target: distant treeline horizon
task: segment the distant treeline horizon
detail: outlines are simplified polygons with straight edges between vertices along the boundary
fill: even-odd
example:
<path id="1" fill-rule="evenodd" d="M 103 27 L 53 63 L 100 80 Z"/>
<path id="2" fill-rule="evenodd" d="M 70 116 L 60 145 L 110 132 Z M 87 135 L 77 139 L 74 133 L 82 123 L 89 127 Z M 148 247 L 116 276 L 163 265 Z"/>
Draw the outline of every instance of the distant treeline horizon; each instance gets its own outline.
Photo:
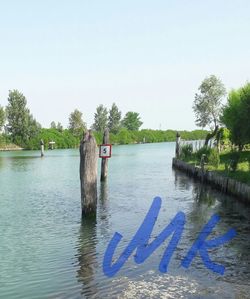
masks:
<path id="1" fill-rule="evenodd" d="M 114 145 L 134 144 L 143 143 L 169 142 L 176 141 L 176 130 L 157 130 L 143 129 L 139 131 L 130 131 L 123 127 L 120 131 L 115 134 L 110 132 L 110 143 Z M 50 140 L 55 142 L 55 148 L 59 148 L 63 149 L 68 148 L 75 148 L 79 147 L 80 141 L 82 139 L 75 136 L 67 129 L 60 131 L 56 129 L 48 129 L 42 128 L 38 135 L 30 140 L 30 142 L 26 145 L 26 149 L 30 149 L 34 150 L 40 148 L 40 140 L 43 139 L 46 149 L 48 149 Z M 182 140 L 198 140 L 205 139 L 208 131 L 202 130 L 195 130 L 191 131 L 178 131 L 181 136 Z M 98 145 L 102 144 L 103 134 L 102 132 L 93 131 L 96 141 Z"/>
<path id="2" fill-rule="evenodd" d="M 31 113 L 27 106 L 27 101 L 24 95 L 17 90 L 9 91 L 8 101 L 8 105 L 4 108 L 0 106 L 0 133 L 2 128 L 4 128 L 4 133 L 0 134 L 0 145 L 12 143 L 26 149 L 39 149 L 41 140 L 45 143 L 45 148 L 49 147 L 49 142 L 54 141 L 56 148 L 74 148 L 79 146 L 83 133 L 87 131 L 87 127 L 83 117 L 83 113 L 77 109 L 70 113 L 69 118 L 69 125 L 65 129 L 60 122 L 51 121 L 50 128 L 43 128 L 36 120 Z M 108 128 L 110 132 L 110 143 L 115 144 L 150 143 L 157 142 L 175 141 L 177 130 L 164 130 L 140 129 L 143 123 L 138 112 L 128 111 L 122 118 L 122 113 L 114 102 L 109 110 L 102 104 L 97 107 L 94 116 L 94 122 L 91 128 L 98 144 L 102 143 L 104 129 Z M 184 130 L 179 132 L 184 140 L 193 140 L 204 139 L 209 131 L 201 130 L 186 131 Z"/>

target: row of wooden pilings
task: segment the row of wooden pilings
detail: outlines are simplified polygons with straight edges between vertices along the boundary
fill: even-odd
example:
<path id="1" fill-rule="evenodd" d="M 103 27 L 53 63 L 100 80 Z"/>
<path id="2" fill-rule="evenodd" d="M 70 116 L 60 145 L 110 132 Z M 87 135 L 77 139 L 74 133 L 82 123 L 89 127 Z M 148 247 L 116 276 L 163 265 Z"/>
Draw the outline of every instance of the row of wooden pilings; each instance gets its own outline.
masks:
<path id="1" fill-rule="evenodd" d="M 84 135 L 81 141 L 80 146 L 80 178 L 81 194 L 81 198 L 82 216 L 93 216 L 96 214 L 97 204 L 97 157 L 96 148 L 97 150 L 97 144 L 94 136 L 89 129 Z M 105 182 L 107 180 L 108 170 L 108 158 L 102 158 L 101 167 L 101 182 Z M 103 144 L 109 144 L 109 130 L 105 129 L 103 137 Z"/>

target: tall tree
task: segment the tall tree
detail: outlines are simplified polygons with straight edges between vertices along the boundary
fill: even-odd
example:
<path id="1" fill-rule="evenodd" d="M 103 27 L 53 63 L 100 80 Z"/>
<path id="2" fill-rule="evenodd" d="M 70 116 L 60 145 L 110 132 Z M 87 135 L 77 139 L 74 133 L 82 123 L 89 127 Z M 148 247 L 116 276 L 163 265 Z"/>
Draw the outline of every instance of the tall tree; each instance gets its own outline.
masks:
<path id="1" fill-rule="evenodd" d="M 127 112 L 122 122 L 123 126 L 129 130 L 134 131 L 138 131 L 141 126 L 143 123 L 140 119 L 139 113 L 135 112 L 128 111 L 130 112 Z"/>
<path id="2" fill-rule="evenodd" d="M 52 121 L 50 125 L 51 130 L 52 129 L 56 129 L 56 125 L 55 121 Z"/>
<path id="3" fill-rule="evenodd" d="M 1 131 L 3 126 L 4 126 L 6 116 L 5 113 L 4 109 L 0 104 L 0 131 Z"/>
<path id="4" fill-rule="evenodd" d="M 26 106 L 27 102 L 25 96 L 17 90 L 12 90 L 14 91 L 9 91 L 8 102 L 6 109 L 8 124 L 11 134 L 13 141 L 21 145 L 25 145 L 28 140 L 36 135 L 39 131 L 41 127 L 39 123 L 34 119 L 29 110 Z"/>
<path id="5" fill-rule="evenodd" d="M 121 126 L 121 111 L 120 111 L 115 103 L 113 103 L 111 109 L 109 110 L 108 127 L 110 132 L 115 134 L 118 133 L 119 130 Z"/>
<path id="6" fill-rule="evenodd" d="M 94 115 L 94 125 L 93 123 L 92 128 L 96 131 L 100 132 L 104 132 L 105 128 L 107 128 L 108 124 L 108 113 L 107 108 L 102 105 L 99 105 L 96 109 L 96 113 Z"/>
<path id="7" fill-rule="evenodd" d="M 195 94 L 195 98 L 193 106 L 193 110 L 194 110 L 196 118 L 196 125 L 203 128 L 209 126 L 212 132 L 207 135 L 205 142 L 206 146 L 208 144 L 209 140 L 215 136 L 218 130 L 219 126 L 219 121 L 222 110 L 222 100 L 226 93 L 226 90 L 222 82 L 215 76 L 211 75 L 210 77 L 205 78 L 201 84 L 198 88 L 199 92 Z"/>
<path id="8" fill-rule="evenodd" d="M 229 94 L 227 103 L 223 109 L 222 121 L 230 131 L 230 138 L 233 143 L 239 146 L 240 149 L 242 149 L 244 145 L 250 143 L 250 124 L 249 120 L 250 110 L 250 82 L 245 85 L 237 90 L 232 90 Z"/>
<path id="9" fill-rule="evenodd" d="M 69 119 L 69 129 L 72 133 L 74 136 L 78 137 L 82 136 L 83 133 L 86 129 L 86 125 L 82 118 L 83 116 L 82 112 L 81 112 L 77 109 L 76 109 L 70 114 Z"/>
<path id="10" fill-rule="evenodd" d="M 56 129 L 60 132 L 64 131 L 63 130 L 63 127 L 61 123 L 59 121 L 56 126 Z"/>

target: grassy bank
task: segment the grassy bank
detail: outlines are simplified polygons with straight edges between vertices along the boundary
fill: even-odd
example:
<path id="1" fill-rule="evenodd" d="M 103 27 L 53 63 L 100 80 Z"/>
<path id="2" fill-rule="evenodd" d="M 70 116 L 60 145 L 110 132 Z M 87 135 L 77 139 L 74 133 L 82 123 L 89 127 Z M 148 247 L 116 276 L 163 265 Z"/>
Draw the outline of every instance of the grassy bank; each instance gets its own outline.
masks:
<path id="1" fill-rule="evenodd" d="M 205 155 L 205 169 L 213 171 L 223 176 L 232 178 L 243 183 L 250 185 L 250 150 L 243 151 L 239 152 L 231 152 L 229 151 L 218 154 L 217 149 L 202 148 L 198 152 L 192 153 L 190 148 L 187 146 L 182 148 L 181 160 L 189 163 L 195 165 L 200 165 L 202 155 Z"/>
<path id="2" fill-rule="evenodd" d="M 22 148 L 15 144 L 11 142 L 10 138 L 6 136 L 0 135 L 0 151 L 13 150 L 21 150 Z"/>
<path id="3" fill-rule="evenodd" d="M 239 162 L 237 163 L 237 167 L 235 171 L 230 170 L 227 166 L 230 162 L 232 158 L 232 153 L 222 153 L 220 156 L 220 162 L 218 166 L 218 168 L 214 166 L 209 165 L 209 169 L 213 170 L 217 172 L 221 175 L 226 176 L 247 184 L 250 185 L 250 151 L 239 152 Z"/>

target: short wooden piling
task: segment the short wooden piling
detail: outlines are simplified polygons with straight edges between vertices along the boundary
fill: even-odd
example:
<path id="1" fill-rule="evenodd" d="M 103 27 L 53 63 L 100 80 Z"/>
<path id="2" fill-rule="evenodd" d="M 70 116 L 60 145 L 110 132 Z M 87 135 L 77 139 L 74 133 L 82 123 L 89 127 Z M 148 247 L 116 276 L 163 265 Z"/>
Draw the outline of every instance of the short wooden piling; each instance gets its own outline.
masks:
<path id="1" fill-rule="evenodd" d="M 82 215 L 91 216 L 96 214 L 97 198 L 97 154 L 96 150 L 97 146 L 95 138 L 92 133 L 90 129 L 84 136 L 80 144 L 80 170 L 81 192 L 81 199 Z"/>
<path id="2" fill-rule="evenodd" d="M 108 159 L 106 158 L 102 158 L 101 167 L 101 182 L 105 182 L 107 178 L 108 172 Z M 103 139 L 103 144 L 109 144 L 109 130 L 106 128 L 104 132 Z"/>
<path id="3" fill-rule="evenodd" d="M 44 157 L 44 142 L 41 138 L 40 142 L 41 152 L 41 157 Z"/>
<path id="4" fill-rule="evenodd" d="M 181 138 L 179 133 L 177 131 L 176 138 L 176 146 L 175 157 L 178 159 L 180 157 L 180 153 L 181 145 L 180 147 Z"/>

